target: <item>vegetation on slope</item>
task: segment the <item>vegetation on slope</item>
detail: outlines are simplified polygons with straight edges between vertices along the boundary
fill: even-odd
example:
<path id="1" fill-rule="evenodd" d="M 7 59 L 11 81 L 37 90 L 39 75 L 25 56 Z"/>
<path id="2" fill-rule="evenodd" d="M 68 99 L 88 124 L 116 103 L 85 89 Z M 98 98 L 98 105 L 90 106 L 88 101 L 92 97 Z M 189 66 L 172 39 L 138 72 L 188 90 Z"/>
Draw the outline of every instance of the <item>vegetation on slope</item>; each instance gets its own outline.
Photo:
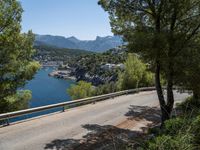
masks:
<path id="1" fill-rule="evenodd" d="M 140 87 L 144 87 L 144 86 L 148 87 L 149 86 L 153 86 L 154 84 L 154 77 L 152 73 L 153 72 L 148 71 L 148 69 L 147 65 L 140 60 L 137 55 L 132 54 L 128 54 L 128 57 L 125 63 L 125 70 L 122 72 L 120 72 L 118 83 L 117 82 L 119 89 L 125 90 L 128 89 L 132 89 Z"/>
<path id="2" fill-rule="evenodd" d="M 140 60 L 137 55 L 132 54 L 128 54 L 128 57 L 124 64 L 125 64 L 125 66 L 124 70 L 118 70 L 118 72 L 115 71 L 117 70 L 113 70 L 117 77 L 116 81 L 114 83 L 113 81 L 104 83 L 99 85 L 95 87 L 92 87 L 92 84 L 83 81 L 79 81 L 77 85 L 72 85 L 67 91 L 70 96 L 74 99 L 82 98 L 99 95 L 115 92 L 120 90 L 133 89 L 138 87 L 149 86 L 153 86 L 154 84 L 154 79 L 153 75 L 148 69 L 147 65 Z M 88 61 L 89 60 L 85 61 L 88 62 Z"/>
<path id="3" fill-rule="evenodd" d="M 92 54 L 95 52 L 92 52 L 84 50 L 75 49 L 59 48 L 54 46 L 46 45 L 42 43 L 38 44 L 37 44 L 33 47 L 35 48 L 37 52 L 34 56 L 35 58 L 39 58 L 42 61 L 50 59 L 49 61 L 64 61 L 65 64 L 74 61 L 74 59 L 80 56 L 83 56 Z"/>
<path id="4" fill-rule="evenodd" d="M 171 119 L 166 121 L 164 127 L 160 132 L 158 129 L 156 133 L 155 130 L 151 130 L 150 134 L 155 134 L 156 136 L 147 142 L 143 147 L 143 149 L 154 150 L 184 150 L 182 149 L 189 150 L 196 150 L 200 149 L 200 113 L 199 109 L 200 105 L 200 100 L 193 97 L 189 97 L 186 101 L 178 105 L 178 106 L 177 110 L 180 111 L 179 115 Z"/>

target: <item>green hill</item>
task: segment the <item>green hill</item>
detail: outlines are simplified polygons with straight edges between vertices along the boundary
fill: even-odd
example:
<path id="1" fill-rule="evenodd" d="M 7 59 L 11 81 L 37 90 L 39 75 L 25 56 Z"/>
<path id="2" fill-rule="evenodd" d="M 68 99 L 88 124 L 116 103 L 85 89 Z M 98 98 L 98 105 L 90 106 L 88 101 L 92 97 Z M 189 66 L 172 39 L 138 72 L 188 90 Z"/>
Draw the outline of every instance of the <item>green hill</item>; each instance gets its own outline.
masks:
<path id="1" fill-rule="evenodd" d="M 33 47 L 36 49 L 35 59 L 39 61 L 62 61 L 69 62 L 73 59 L 77 57 L 87 55 L 94 54 L 94 52 L 92 52 L 84 50 L 74 49 L 60 48 L 53 46 L 51 46 L 39 43 Z"/>

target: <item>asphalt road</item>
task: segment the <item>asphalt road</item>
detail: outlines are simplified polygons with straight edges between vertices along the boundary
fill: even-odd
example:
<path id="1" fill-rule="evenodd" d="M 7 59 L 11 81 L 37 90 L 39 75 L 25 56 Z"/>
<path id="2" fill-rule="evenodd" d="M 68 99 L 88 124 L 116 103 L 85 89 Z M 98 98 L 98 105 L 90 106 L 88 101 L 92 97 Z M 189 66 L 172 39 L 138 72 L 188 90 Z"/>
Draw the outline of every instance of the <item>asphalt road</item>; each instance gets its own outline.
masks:
<path id="1" fill-rule="evenodd" d="M 146 106 L 150 106 L 150 107 L 158 105 L 158 101 L 157 96 L 155 91 L 150 92 L 144 92 L 136 94 L 126 95 L 93 104 L 83 106 L 69 110 L 63 113 L 58 113 L 46 116 L 16 124 L 5 127 L 0 128 L 0 150 L 40 150 L 45 149 L 46 145 L 57 139 L 80 139 L 90 131 L 82 127 L 87 124 L 110 125 L 117 125 L 128 118 L 124 115 L 128 112 L 131 105 Z M 175 100 L 182 100 L 189 95 L 185 94 L 181 94 L 175 93 Z"/>

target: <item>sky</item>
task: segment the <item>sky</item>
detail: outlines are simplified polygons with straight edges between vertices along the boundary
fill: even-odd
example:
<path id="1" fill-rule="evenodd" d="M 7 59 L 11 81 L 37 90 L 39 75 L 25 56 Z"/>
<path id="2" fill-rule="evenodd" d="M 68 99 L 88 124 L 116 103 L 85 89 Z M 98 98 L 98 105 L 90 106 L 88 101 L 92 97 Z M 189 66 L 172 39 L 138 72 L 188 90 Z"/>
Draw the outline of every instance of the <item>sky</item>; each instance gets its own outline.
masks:
<path id="1" fill-rule="evenodd" d="M 19 0 L 24 10 L 22 20 L 22 32 L 26 32 L 30 30 L 37 34 L 43 34 L 58 35 L 67 37 L 74 36 L 82 40 L 94 40 L 98 36 L 105 36 L 112 35 L 110 26 L 109 21 L 108 14 L 97 4 L 98 0 Z"/>

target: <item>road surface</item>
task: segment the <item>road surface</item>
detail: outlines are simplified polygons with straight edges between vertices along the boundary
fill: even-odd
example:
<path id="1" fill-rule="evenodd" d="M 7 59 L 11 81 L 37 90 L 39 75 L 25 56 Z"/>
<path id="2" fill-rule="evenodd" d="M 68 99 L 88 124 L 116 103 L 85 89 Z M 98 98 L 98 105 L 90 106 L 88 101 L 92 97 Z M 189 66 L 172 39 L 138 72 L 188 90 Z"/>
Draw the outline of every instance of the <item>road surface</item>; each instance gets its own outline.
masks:
<path id="1" fill-rule="evenodd" d="M 140 93 L 121 96 L 94 104 L 91 104 L 71 109 L 63 113 L 58 113 L 51 115 L 46 116 L 16 124 L 5 127 L 0 128 L 0 150 L 37 150 L 48 149 L 47 144 L 57 139 L 80 139 L 90 131 L 82 127 L 87 124 L 110 125 L 116 126 L 120 124 L 127 119 L 126 113 L 128 112 L 131 105 L 146 106 L 150 106 L 150 107 L 158 105 L 157 95 L 155 91 L 151 91 L 149 92 L 142 92 Z M 175 93 L 175 100 L 181 100 L 188 96 L 187 94 L 181 94 Z"/>

